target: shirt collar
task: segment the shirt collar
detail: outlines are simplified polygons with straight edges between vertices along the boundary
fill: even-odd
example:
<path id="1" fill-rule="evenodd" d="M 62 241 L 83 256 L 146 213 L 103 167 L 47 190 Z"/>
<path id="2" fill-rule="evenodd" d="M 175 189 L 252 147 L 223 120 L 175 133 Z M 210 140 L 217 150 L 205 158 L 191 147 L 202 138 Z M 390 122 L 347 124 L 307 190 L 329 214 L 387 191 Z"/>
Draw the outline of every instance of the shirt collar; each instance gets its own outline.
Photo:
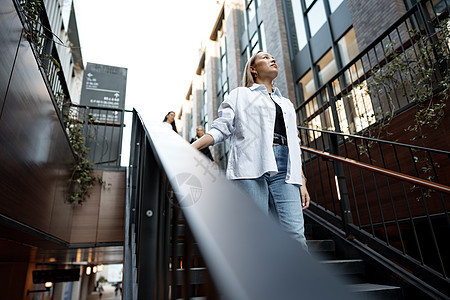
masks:
<path id="1" fill-rule="evenodd" d="M 266 92 L 267 92 L 267 88 L 264 86 L 266 85 L 254 83 L 251 87 L 249 87 L 251 91 L 256 90 L 260 90 Z M 274 87 L 274 92 L 272 93 L 280 97 L 282 96 L 281 93 L 277 87 Z"/>

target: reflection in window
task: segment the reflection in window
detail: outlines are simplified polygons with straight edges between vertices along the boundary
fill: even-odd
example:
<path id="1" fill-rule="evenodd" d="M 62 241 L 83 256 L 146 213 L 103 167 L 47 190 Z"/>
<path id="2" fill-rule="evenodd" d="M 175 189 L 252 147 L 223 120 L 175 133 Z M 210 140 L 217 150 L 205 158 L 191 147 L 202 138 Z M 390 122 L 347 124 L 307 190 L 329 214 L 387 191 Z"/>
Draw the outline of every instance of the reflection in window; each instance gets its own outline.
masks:
<path id="1" fill-rule="evenodd" d="M 330 12 L 333 13 L 340 5 L 343 1 L 344 0 L 328 0 L 329 2 L 330 8 Z"/>
<path id="2" fill-rule="evenodd" d="M 359 51 L 355 35 L 354 29 L 352 28 L 339 40 L 337 44 L 342 63 L 343 66 L 347 65 L 350 61 L 358 55 Z M 349 71 L 345 73 L 347 83 L 350 83 L 354 81 L 359 77 L 363 75 L 363 70 L 362 65 L 360 61 L 350 67 Z"/>
<path id="3" fill-rule="evenodd" d="M 355 57 L 358 55 L 359 51 L 355 35 L 354 29 L 353 28 L 347 32 L 338 42 L 338 47 L 342 62 L 343 66 L 344 66 L 348 63 Z"/>
<path id="4" fill-rule="evenodd" d="M 262 22 L 259 28 L 260 33 L 261 37 L 261 47 L 263 51 L 267 51 L 267 47 L 265 35 L 264 25 Z"/>
<path id="5" fill-rule="evenodd" d="M 328 81 L 337 73 L 337 69 L 332 50 L 329 50 L 319 61 L 316 65 L 317 71 L 318 71 L 319 83 L 321 85 L 325 84 Z"/>
<path id="6" fill-rule="evenodd" d="M 307 44 L 307 40 L 304 23 L 304 19 L 302 10 L 300 2 L 300 0 L 293 0 L 292 3 L 293 13 L 295 26 L 296 34 L 297 38 L 298 48 L 299 51 L 303 49 Z"/>
<path id="7" fill-rule="evenodd" d="M 309 24 L 311 37 L 315 35 L 326 21 L 325 9 L 324 8 L 323 0 L 318 0 L 312 7 L 308 13 L 307 12 L 307 16 Z"/>
<path id="8" fill-rule="evenodd" d="M 313 75 L 311 70 L 309 70 L 299 81 L 299 86 L 301 90 L 303 93 L 303 100 L 306 100 L 314 94 L 315 90 Z"/>

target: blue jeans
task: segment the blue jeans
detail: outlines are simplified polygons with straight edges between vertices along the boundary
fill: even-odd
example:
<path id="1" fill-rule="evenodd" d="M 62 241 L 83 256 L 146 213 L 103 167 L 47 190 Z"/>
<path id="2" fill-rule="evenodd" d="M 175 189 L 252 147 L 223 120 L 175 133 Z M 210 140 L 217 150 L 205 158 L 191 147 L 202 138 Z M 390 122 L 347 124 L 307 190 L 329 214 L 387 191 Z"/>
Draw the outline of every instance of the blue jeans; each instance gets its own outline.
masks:
<path id="1" fill-rule="evenodd" d="M 299 186 L 292 184 L 285 183 L 288 159 L 288 147 L 283 145 L 275 145 L 273 149 L 277 163 L 278 173 L 270 176 L 269 172 L 258 178 L 252 179 L 240 179 L 233 181 L 246 192 L 266 214 L 274 216 L 279 222 L 282 228 L 295 239 L 300 242 L 304 249 L 307 250 L 306 239 L 304 233 L 304 223 L 300 195 Z"/>

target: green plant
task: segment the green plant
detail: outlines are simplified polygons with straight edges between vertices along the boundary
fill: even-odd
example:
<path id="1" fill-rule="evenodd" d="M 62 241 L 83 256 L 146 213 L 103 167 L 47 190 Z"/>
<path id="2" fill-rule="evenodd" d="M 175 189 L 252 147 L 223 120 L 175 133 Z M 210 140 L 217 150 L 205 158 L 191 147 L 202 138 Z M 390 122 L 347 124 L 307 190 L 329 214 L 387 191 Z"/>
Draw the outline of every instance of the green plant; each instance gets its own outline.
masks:
<path id="1" fill-rule="evenodd" d="M 426 129 L 436 130 L 441 124 L 445 116 L 445 108 L 450 95 L 450 73 L 447 68 L 450 61 L 450 21 L 448 17 L 437 25 L 433 34 L 429 35 L 425 34 L 423 29 L 418 30 L 411 30 L 407 33 L 414 39 L 414 45 L 406 50 L 391 41 L 385 46 L 385 55 L 389 61 L 383 66 L 374 68 L 370 73 L 371 77 L 367 82 L 367 94 L 372 97 L 381 94 L 385 95 L 385 106 L 384 113 L 376 115 L 379 122 L 374 126 L 368 128 L 363 132 L 372 137 L 378 137 L 381 132 L 388 133 L 388 127 L 394 115 L 395 107 L 393 99 L 393 92 L 403 91 L 403 96 L 408 98 L 411 102 L 416 104 L 416 110 L 412 124 L 404 130 L 414 134 L 410 141 L 420 142 L 424 146 L 428 146 L 425 142 L 427 138 Z M 425 155 L 414 155 L 417 168 L 427 180 L 431 181 L 435 179 L 432 162 Z M 433 191 L 428 189 L 420 190 L 421 196 L 416 199 L 431 198 Z M 360 146 L 360 155 L 368 149 Z M 418 186 L 412 186 L 411 191 L 417 190 Z M 439 168 L 438 163 L 433 166 Z"/>
<path id="2" fill-rule="evenodd" d="M 96 180 L 101 180 L 92 175 L 92 171 L 93 163 L 89 161 L 88 156 L 90 150 L 86 145 L 86 138 L 83 134 L 83 128 L 86 123 L 79 119 L 79 112 L 76 108 L 72 106 L 67 96 L 62 92 L 57 92 L 55 95 L 57 106 L 59 108 L 62 119 L 64 125 L 75 156 L 75 163 L 71 170 L 71 175 L 68 184 L 68 192 L 66 198 L 67 202 L 71 204 L 76 203 L 81 204 L 89 197 L 89 193 Z M 37 58 L 40 65 L 48 75 L 49 69 L 43 62 L 43 60 L 49 61 L 48 67 L 53 64 L 57 73 L 60 71 L 60 64 L 58 60 L 44 51 L 45 42 L 51 40 L 53 43 L 53 37 L 57 38 L 58 42 L 62 45 L 62 41 L 40 22 L 40 17 L 43 7 L 40 0 L 28 0 L 21 3 L 22 11 L 25 17 L 25 21 L 26 25 L 23 30 L 25 36 L 34 48 L 38 55 Z M 91 115 L 87 115 L 87 123 L 95 121 Z"/>
<path id="3" fill-rule="evenodd" d="M 86 138 L 83 133 L 83 129 L 86 122 L 89 123 L 95 121 L 91 113 L 85 116 L 86 121 L 84 122 L 80 120 L 80 111 L 65 101 L 66 97 L 61 93 L 57 96 L 58 102 L 58 106 L 61 107 L 63 122 L 73 150 L 75 158 L 75 163 L 72 168 L 68 186 L 68 192 L 66 199 L 70 204 L 75 203 L 82 204 L 89 196 L 90 189 L 91 189 L 96 181 L 102 182 L 101 177 L 95 177 L 92 172 L 93 163 L 89 161 L 88 156 L 90 149 L 86 145 Z M 87 138 L 91 138 L 89 135 Z"/>

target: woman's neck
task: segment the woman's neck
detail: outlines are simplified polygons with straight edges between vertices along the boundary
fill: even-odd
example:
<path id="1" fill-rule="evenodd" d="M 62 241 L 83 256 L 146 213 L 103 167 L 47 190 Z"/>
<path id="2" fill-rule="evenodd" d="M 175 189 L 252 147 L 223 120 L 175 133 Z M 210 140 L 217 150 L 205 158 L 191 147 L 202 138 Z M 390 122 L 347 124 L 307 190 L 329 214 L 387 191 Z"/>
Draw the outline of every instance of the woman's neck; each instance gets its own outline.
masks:
<path id="1" fill-rule="evenodd" d="M 272 93 L 273 91 L 273 87 L 272 80 L 268 79 L 265 80 L 257 78 L 257 80 L 255 82 L 258 84 L 265 85 L 266 88 L 268 93 Z"/>

